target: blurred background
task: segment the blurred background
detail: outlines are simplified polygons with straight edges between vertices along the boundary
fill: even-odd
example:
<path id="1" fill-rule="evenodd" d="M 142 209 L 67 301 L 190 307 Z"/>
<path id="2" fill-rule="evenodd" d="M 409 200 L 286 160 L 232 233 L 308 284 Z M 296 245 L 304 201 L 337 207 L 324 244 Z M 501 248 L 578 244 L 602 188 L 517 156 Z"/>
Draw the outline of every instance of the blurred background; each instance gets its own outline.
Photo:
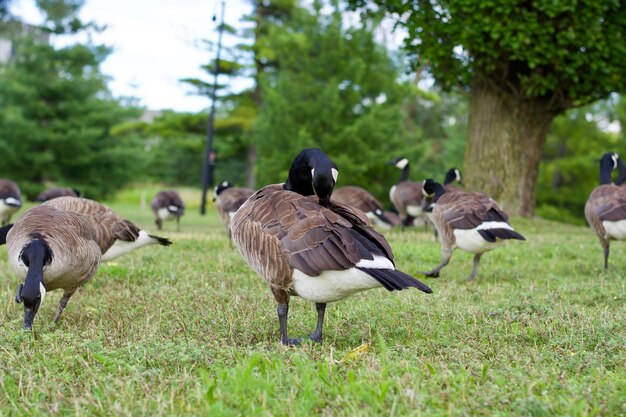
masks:
<path id="1" fill-rule="evenodd" d="M 89 198 L 104 199 L 138 194 L 127 190 L 154 189 L 165 186 L 200 188 L 202 168 L 211 102 L 219 28 L 222 36 L 215 106 L 213 149 L 216 159 L 214 178 L 253 188 L 284 181 L 291 161 L 302 147 L 321 146 L 341 168 L 340 185 L 361 185 L 387 204 L 389 187 L 396 182 L 399 172 L 385 163 L 398 155 L 410 158 L 412 179 L 432 177 L 440 181 L 449 167 L 463 168 L 468 126 L 468 94 L 461 89 L 441 88 L 427 68 L 416 67 L 402 42 L 407 32 L 392 19 L 377 13 L 361 13 L 343 1 L 270 1 L 230 0 L 224 3 L 224 22 L 221 26 L 222 1 L 187 0 L 176 5 L 168 1 L 72 0 L 0 0 L 0 177 L 15 180 L 29 199 L 51 185 L 77 187 Z M 626 101 L 615 92 L 590 104 L 560 113 L 551 124 L 540 161 L 536 193 L 538 216 L 573 223 L 584 223 L 583 208 L 589 193 L 598 183 L 598 159 L 605 151 L 620 151 L 625 143 Z"/>

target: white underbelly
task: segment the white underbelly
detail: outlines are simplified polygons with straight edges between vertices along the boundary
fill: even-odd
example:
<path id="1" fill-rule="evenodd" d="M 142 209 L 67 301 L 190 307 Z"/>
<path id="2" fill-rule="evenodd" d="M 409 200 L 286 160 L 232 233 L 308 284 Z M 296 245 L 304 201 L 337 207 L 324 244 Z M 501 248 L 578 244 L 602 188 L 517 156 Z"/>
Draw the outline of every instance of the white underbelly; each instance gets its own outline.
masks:
<path id="1" fill-rule="evenodd" d="M 338 271 L 326 271 L 315 277 L 311 277 L 298 270 L 294 270 L 293 277 L 293 287 L 297 295 L 307 300 L 319 303 L 325 303 L 337 301 L 359 292 L 370 289 L 376 288 L 382 286 L 379 282 L 364 272 L 356 268 L 350 268 L 350 269 Z"/>
<path id="2" fill-rule="evenodd" d="M 505 229 L 514 230 L 507 223 L 501 222 L 486 222 L 473 229 L 456 229 L 453 231 L 455 238 L 457 247 L 468 252 L 477 254 L 492 250 L 499 246 L 503 243 L 503 240 L 496 240 L 496 242 L 488 242 L 481 236 L 478 230 L 499 229 Z"/>
<path id="3" fill-rule="evenodd" d="M 423 210 L 421 206 L 409 205 L 411 206 L 407 206 L 406 209 L 407 213 L 413 217 L 418 217 L 422 215 Z"/>
<path id="4" fill-rule="evenodd" d="M 605 229 L 606 235 L 609 239 L 623 240 L 626 239 L 626 220 L 620 220 L 618 221 L 603 221 L 602 223 Z"/>
<path id="5" fill-rule="evenodd" d="M 10 205 L 6 204 L 4 199 L 0 201 L 0 218 L 7 218 L 11 216 L 14 213 L 19 210 L 20 207 L 17 207 L 13 205 Z M 10 199 L 13 200 L 15 199 Z"/>
<path id="6" fill-rule="evenodd" d="M 157 212 L 158 217 L 163 220 L 169 220 L 174 218 L 175 216 L 176 215 L 172 213 L 166 208 L 159 208 Z"/>

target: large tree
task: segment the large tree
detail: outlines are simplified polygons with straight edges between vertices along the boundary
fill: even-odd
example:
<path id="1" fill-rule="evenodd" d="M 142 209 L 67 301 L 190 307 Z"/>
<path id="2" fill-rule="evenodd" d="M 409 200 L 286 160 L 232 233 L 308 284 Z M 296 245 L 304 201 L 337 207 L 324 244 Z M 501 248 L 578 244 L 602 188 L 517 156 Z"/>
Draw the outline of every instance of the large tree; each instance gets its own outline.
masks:
<path id="1" fill-rule="evenodd" d="M 136 110 L 113 98 L 107 88 L 107 78 L 99 71 L 99 66 L 109 53 L 109 48 L 89 43 L 74 43 L 60 48 L 46 42 L 45 33 L 61 36 L 99 30 L 94 24 L 81 22 L 77 15 L 82 5 L 82 0 L 39 0 L 37 4 L 47 17 L 44 24 L 30 31 L 30 36 L 17 36 L 14 43 L 16 56 L 0 69 L 0 152 L 3 156 L 3 162 L 0 166 L 0 177 L 15 179 L 29 196 L 35 195 L 44 188 L 46 182 L 74 186 L 82 189 L 88 196 L 102 197 L 114 191 L 133 177 L 137 155 L 131 143 L 112 138 L 110 131 L 113 126 L 128 117 L 137 115 Z"/>
<path id="2" fill-rule="evenodd" d="M 438 84 L 446 88 L 458 88 L 470 94 L 468 137 L 465 155 L 465 180 L 469 188 L 486 192 L 501 201 L 509 211 L 526 216 L 533 216 L 538 165 L 548 130 L 553 119 L 567 109 L 588 104 L 613 92 L 626 90 L 626 3 L 615 0 L 538 0 L 534 1 L 434 0 L 403 1 L 399 0 L 351 0 L 352 5 L 375 12 L 388 11 L 407 32 L 405 47 L 415 57 L 415 68 L 427 68 Z"/>

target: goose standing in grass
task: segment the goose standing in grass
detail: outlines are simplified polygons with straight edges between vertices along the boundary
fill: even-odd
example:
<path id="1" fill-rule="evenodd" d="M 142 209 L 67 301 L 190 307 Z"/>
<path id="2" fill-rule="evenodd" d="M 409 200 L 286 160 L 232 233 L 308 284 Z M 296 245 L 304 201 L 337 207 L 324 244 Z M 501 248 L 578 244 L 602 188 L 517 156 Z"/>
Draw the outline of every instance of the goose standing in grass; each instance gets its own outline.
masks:
<path id="1" fill-rule="evenodd" d="M 165 190 L 157 193 L 151 203 L 151 207 L 156 217 L 156 223 L 158 230 L 162 230 L 163 221 L 174 219 L 176 219 L 177 227 L 177 231 L 180 232 L 180 219 L 182 215 L 184 215 L 185 206 L 178 192 L 171 190 Z"/>
<path id="2" fill-rule="evenodd" d="M 227 181 L 222 181 L 215 189 L 215 198 L 214 196 L 215 205 L 221 220 L 228 233 L 229 239 L 231 239 L 230 221 L 236 212 L 254 192 L 254 190 L 246 188 L 237 188 Z"/>
<path id="3" fill-rule="evenodd" d="M 319 148 L 304 149 L 293 161 L 286 183 L 266 186 L 251 196 L 236 213 L 231 223 L 233 241 L 246 261 L 268 284 L 278 304 L 277 310 L 280 326 L 280 341 L 286 345 L 298 344 L 300 339 L 289 339 L 287 331 L 287 322 L 290 297 L 296 295 L 316 303 L 318 317 L 316 329 L 309 337 L 312 341 L 321 342 L 324 316 L 327 303 L 340 300 L 354 293 L 382 286 L 390 291 L 413 287 L 430 294 L 430 288 L 414 278 L 395 269 L 392 252 L 384 237 L 366 225 L 367 219 L 362 213 L 347 206 L 330 202 L 331 194 L 338 175 L 338 168 Z"/>
<path id="4" fill-rule="evenodd" d="M 423 213 L 422 200 L 423 202 L 422 186 L 423 182 L 415 182 L 409 180 L 409 174 L 410 164 L 407 158 L 400 157 L 388 162 L 392 165 L 401 170 L 401 174 L 397 183 L 391 187 L 389 194 L 390 199 L 397 211 L 401 219 L 403 226 L 410 226 L 416 218 L 423 218 Z"/>
<path id="5" fill-rule="evenodd" d="M 9 180 L 0 179 L 0 220 L 3 226 L 8 224 L 13 214 L 21 208 L 22 204 L 20 187 L 14 182 Z"/>
<path id="6" fill-rule="evenodd" d="M 610 246 L 610 240 L 626 240 L 626 188 L 621 185 L 626 177 L 626 167 L 617 153 L 605 153 L 600 161 L 600 185 L 592 191 L 585 205 L 585 216 L 589 224 L 596 234 L 604 251 L 604 270 L 608 269 L 608 262 Z M 619 177 L 614 185 L 611 180 L 611 174 L 613 169 L 619 169 Z"/>
<path id="7" fill-rule="evenodd" d="M 24 283 L 19 285 L 15 300 L 24 304 L 24 329 L 32 328 L 34 319 L 45 297 L 47 291 L 63 288 L 64 292 L 54 318 L 56 324 L 68 301 L 75 291 L 94 275 L 102 258 L 102 242 L 98 240 L 98 234 L 92 222 L 83 214 L 62 210 L 45 204 L 31 209 L 14 224 L 7 236 L 7 249 L 9 263 L 19 278 L 24 279 Z"/>
<path id="8" fill-rule="evenodd" d="M 130 221 L 122 218 L 109 208 L 101 203 L 88 199 L 76 197 L 59 197 L 46 202 L 41 206 L 49 206 L 60 210 L 79 213 L 87 217 L 94 226 L 96 233 L 96 238 L 102 250 L 102 261 L 109 261 L 140 247 L 156 244 L 168 247 L 172 242 L 165 238 L 149 234 Z"/>
<path id="9" fill-rule="evenodd" d="M 474 253 L 473 268 L 467 281 L 474 281 L 482 253 L 495 249 L 505 240 L 511 239 L 526 240 L 523 236 L 517 232 L 509 225 L 507 215 L 490 196 L 478 193 L 458 192 L 446 193 L 443 186 L 431 179 L 424 181 L 423 194 L 432 201 L 426 211 L 432 211 L 432 220 L 439 234 L 441 241 L 443 259 L 438 266 L 424 275 L 431 277 L 438 277 L 441 269 L 449 263 L 453 250 L 457 247 L 467 252 Z"/>
<path id="10" fill-rule="evenodd" d="M 459 169 L 455 168 L 450 168 L 447 172 L 445 176 L 443 185 L 446 192 L 464 191 L 462 188 L 454 184 L 455 182 L 461 185 L 463 184 L 461 174 Z"/>
<path id="11" fill-rule="evenodd" d="M 350 206 L 362 211 L 372 222 L 374 224 L 382 228 L 388 229 L 394 226 L 393 221 L 385 214 L 384 209 L 381 204 L 373 195 L 363 188 L 354 186 L 345 186 L 334 190 L 331 201 Z"/>

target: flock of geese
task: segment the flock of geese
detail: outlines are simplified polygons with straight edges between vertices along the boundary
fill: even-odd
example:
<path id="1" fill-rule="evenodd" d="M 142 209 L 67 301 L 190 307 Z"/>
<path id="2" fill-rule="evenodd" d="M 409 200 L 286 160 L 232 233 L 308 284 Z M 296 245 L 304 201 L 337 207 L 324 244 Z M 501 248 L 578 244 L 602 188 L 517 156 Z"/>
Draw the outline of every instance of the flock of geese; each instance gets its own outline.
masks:
<path id="1" fill-rule="evenodd" d="M 380 202 L 363 188 L 350 186 L 334 189 L 340 169 L 320 148 L 304 149 L 294 160 L 285 183 L 266 186 L 257 191 L 235 187 L 227 181 L 220 183 L 215 189 L 215 205 L 232 241 L 249 266 L 267 282 L 277 303 L 281 343 L 296 346 L 301 340 L 289 337 L 287 327 L 290 296 L 297 296 L 315 303 L 318 317 L 316 329 L 308 335 L 311 341 L 321 342 L 326 304 L 365 290 L 382 287 L 389 291 L 415 288 L 425 293 L 432 293 L 431 289 L 416 278 L 396 269 L 392 250 L 386 238 L 372 227 L 383 230 L 400 225 L 408 226 L 423 221 L 432 223 L 441 242 L 442 260 L 434 269 L 420 274 L 437 278 L 457 248 L 474 254 L 473 268 L 468 280 L 475 280 L 481 256 L 507 240 L 526 240 L 508 224 L 508 216 L 496 202 L 485 194 L 465 191 L 452 183 L 462 183 L 459 169 L 448 170 L 443 185 L 430 178 L 420 182 L 409 181 L 409 159 L 399 158 L 389 162 L 401 171 L 400 180 L 390 189 L 390 198 L 397 212 L 386 211 Z M 100 203 L 80 197 L 77 189 L 51 189 L 37 198 L 44 203 L 31 209 L 13 224 L 9 224 L 11 215 L 21 207 L 21 195 L 17 183 L 0 179 L 0 243 L 6 243 L 10 266 L 24 283 L 19 285 L 15 300 L 24 305 L 24 328 L 29 330 L 48 290 L 64 289 L 54 320 L 56 322 L 74 292 L 94 275 L 100 263 L 119 257 L 139 247 L 155 244 L 167 246 L 172 241 L 149 233 Z M 606 153 L 600 161 L 600 185 L 591 194 L 585 208 L 586 217 L 604 248 L 605 269 L 608 267 L 609 241 L 626 239 L 626 188 L 620 186 L 626 175 L 626 168 L 617 153 Z M 185 204 L 176 191 L 162 191 L 155 196 L 151 205 L 159 231 L 164 220 L 176 219 L 178 231 Z M 611 180 L 612 170 L 620 170 L 615 185 Z"/>

